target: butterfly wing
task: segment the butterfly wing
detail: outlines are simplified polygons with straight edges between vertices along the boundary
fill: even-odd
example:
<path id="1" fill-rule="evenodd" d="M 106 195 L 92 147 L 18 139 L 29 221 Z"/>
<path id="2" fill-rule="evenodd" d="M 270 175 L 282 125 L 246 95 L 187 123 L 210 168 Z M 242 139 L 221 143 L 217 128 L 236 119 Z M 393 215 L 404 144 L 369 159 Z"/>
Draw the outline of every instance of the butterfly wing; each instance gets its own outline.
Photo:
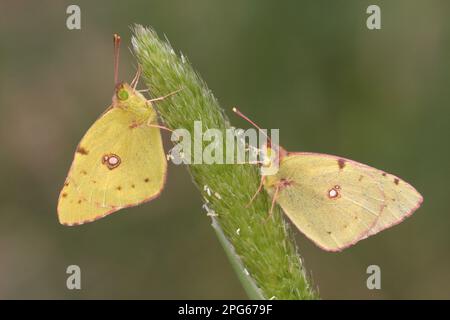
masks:
<path id="1" fill-rule="evenodd" d="M 371 167 L 346 159 L 328 155 L 309 153 L 290 153 L 282 159 L 278 173 L 274 176 L 269 178 L 265 188 L 273 197 L 277 185 L 282 184 L 276 197 L 277 202 L 299 230 L 324 250 L 333 251 L 339 251 L 365 238 L 401 221 L 419 207 L 422 201 L 422 197 L 412 186 L 396 177 Z"/>
<path id="2" fill-rule="evenodd" d="M 401 179 L 391 174 L 386 173 L 376 169 L 375 177 L 376 176 L 384 191 L 385 197 L 385 209 L 375 225 L 375 226 L 370 229 L 366 237 L 373 235 L 385 229 L 395 225 L 401 222 L 419 208 L 423 201 L 422 197 L 415 188 Z"/>
<path id="3" fill-rule="evenodd" d="M 59 197 L 58 208 L 58 214 L 60 223 L 67 225 L 79 225 L 87 222 L 91 222 L 115 211 L 115 208 L 109 207 L 100 207 L 87 201 L 85 197 L 80 194 L 72 180 L 68 178 L 65 183 Z"/>
<path id="4" fill-rule="evenodd" d="M 118 107 L 112 107 L 93 124 L 79 144 L 64 187 L 61 192 L 58 204 L 58 213 L 61 224 L 72 225 L 92 221 L 125 207 L 134 206 L 154 198 L 160 194 L 165 182 L 167 164 L 161 138 L 160 132 L 158 128 L 148 126 L 146 122 L 139 122 L 135 114 Z"/>

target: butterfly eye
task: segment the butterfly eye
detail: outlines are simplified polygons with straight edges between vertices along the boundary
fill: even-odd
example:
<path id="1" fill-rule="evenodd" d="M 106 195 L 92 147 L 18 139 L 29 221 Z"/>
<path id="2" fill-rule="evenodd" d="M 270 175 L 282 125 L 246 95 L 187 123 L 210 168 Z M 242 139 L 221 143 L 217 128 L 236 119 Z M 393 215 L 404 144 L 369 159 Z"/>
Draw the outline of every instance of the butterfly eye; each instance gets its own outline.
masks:
<path id="1" fill-rule="evenodd" d="M 129 96 L 127 91 L 124 89 L 120 89 L 119 91 L 118 89 L 117 95 L 118 99 L 122 101 L 123 101 L 127 100 Z"/>

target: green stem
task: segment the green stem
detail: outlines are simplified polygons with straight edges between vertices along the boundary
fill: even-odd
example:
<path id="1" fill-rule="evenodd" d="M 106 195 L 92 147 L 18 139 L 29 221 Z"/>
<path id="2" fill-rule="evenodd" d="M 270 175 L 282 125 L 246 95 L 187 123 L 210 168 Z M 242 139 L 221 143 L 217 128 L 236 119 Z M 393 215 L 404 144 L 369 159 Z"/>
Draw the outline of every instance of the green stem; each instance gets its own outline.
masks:
<path id="1" fill-rule="evenodd" d="M 273 219 L 266 221 L 271 201 L 266 193 L 261 193 L 249 207 L 245 207 L 257 188 L 260 179 L 257 167 L 253 165 L 193 164 L 188 166 L 194 183 L 199 189 L 208 205 L 218 216 L 213 218 L 213 227 L 244 287 L 250 298 L 255 299 L 315 299 L 319 297 L 311 286 L 304 270 L 293 239 L 279 209 L 274 210 Z M 210 90 L 183 55 L 177 56 L 168 42 L 160 40 L 154 30 L 137 25 L 134 29 L 133 45 L 135 53 L 143 71 L 143 77 L 153 96 L 162 96 L 182 88 L 182 90 L 170 98 L 157 103 L 158 112 L 167 126 L 173 129 L 178 128 L 187 129 L 194 137 L 194 121 L 201 121 L 203 132 L 209 128 L 220 129 L 223 133 L 230 127 L 228 119 Z"/>

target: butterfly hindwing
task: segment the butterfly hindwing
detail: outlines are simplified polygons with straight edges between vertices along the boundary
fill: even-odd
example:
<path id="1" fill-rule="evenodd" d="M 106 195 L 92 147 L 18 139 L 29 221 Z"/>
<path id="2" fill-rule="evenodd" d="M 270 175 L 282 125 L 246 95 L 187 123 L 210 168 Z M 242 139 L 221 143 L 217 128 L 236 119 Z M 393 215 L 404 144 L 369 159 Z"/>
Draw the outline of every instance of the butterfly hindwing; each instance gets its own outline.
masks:
<path id="1" fill-rule="evenodd" d="M 102 208 L 92 203 L 89 203 L 84 196 L 80 194 L 72 180 L 68 177 L 60 194 L 58 204 L 58 215 L 61 223 L 67 225 L 77 225 L 96 220 L 116 210 L 116 209 L 109 207 L 104 207 Z"/>

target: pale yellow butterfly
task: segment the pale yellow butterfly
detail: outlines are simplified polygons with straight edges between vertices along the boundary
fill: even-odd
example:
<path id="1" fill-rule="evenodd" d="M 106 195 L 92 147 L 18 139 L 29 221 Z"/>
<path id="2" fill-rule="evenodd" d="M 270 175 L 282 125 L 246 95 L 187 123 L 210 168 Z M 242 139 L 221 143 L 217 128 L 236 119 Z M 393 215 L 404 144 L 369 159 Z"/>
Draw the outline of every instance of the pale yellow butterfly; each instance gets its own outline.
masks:
<path id="1" fill-rule="evenodd" d="M 270 163 L 265 163 L 264 166 L 271 166 L 275 160 L 278 165 L 278 171 L 272 175 L 262 176 L 258 190 L 251 200 L 264 188 L 272 198 L 272 212 L 274 204 L 278 203 L 286 214 L 297 228 L 317 245 L 321 248 L 328 251 L 340 251 L 370 236 L 399 223 L 412 214 L 421 205 L 423 198 L 417 190 L 409 184 L 396 176 L 360 163 L 341 157 L 323 154 L 302 152 L 289 152 L 278 146 L 267 146 L 267 152 L 279 155 Z M 257 125 L 235 108 L 232 110 L 248 121 L 260 130 Z"/>
<path id="2" fill-rule="evenodd" d="M 118 82 L 118 66 L 120 37 L 114 34 L 115 54 L 115 90 L 112 100 L 112 104 L 96 122 L 88 130 L 77 147 L 72 164 L 59 197 L 58 206 L 58 215 L 60 223 L 67 225 L 78 225 L 96 220 L 123 208 L 134 206 L 153 199 L 160 194 L 165 184 L 167 168 L 166 158 L 161 138 L 160 129 L 164 127 L 158 125 L 157 114 L 151 103 L 166 97 L 147 100 L 136 88 L 140 73 L 140 68 L 130 85 Z"/>

